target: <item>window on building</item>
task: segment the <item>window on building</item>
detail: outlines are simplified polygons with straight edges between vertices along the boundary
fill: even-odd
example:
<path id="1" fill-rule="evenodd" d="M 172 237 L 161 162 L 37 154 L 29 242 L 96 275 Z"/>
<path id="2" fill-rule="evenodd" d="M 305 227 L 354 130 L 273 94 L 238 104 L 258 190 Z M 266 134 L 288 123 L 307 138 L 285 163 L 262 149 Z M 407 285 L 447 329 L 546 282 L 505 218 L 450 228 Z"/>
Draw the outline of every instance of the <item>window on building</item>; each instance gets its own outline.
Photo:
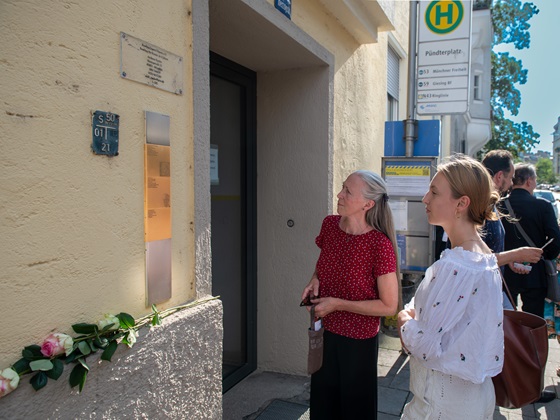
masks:
<path id="1" fill-rule="evenodd" d="M 398 110 L 399 86 L 399 82 L 400 74 L 399 70 L 400 64 L 400 57 L 390 46 L 388 49 L 387 72 L 387 121 L 395 121 L 399 120 Z"/>
<path id="2" fill-rule="evenodd" d="M 474 100 L 482 100 L 482 98 L 481 75 L 474 75 L 473 90 L 473 96 Z"/>

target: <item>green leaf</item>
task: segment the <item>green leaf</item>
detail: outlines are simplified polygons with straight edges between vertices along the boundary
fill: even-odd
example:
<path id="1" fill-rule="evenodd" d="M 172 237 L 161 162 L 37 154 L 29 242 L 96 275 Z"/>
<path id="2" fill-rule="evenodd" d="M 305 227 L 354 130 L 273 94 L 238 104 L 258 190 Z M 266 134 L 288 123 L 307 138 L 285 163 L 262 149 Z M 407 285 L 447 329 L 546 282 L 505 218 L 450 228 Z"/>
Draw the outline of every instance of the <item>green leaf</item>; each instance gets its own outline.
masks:
<path id="1" fill-rule="evenodd" d="M 40 371 L 42 372 L 39 372 L 31 378 L 30 382 L 34 389 L 37 391 L 44 387 L 47 383 L 48 382 L 48 378 L 45 372 Z"/>
<path id="2" fill-rule="evenodd" d="M 57 359 L 52 359 L 53 367 L 50 371 L 45 372 L 48 377 L 54 380 L 56 380 L 62 375 L 64 367 L 64 363 L 61 360 Z"/>
<path id="3" fill-rule="evenodd" d="M 133 330 L 128 330 L 130 331 L 126 332 L 124 337 L 122 341 L 122 343 L 128 345 L 128 347 L 133 347 L 136 341 L 136 337 Z"/>
<path id="4" fill-rule="evenodd" d="M 135 322 L 134 318 L 130 315 L 126 313 L 123 312 L 117 315 L 116 315 L 120 322 L 121 326 L 121 328 L 125 329 L 129 329 L 134 327 L 135 326 Z"/>
<path id="5" fill-rule="evenodd" d="M 71 363 L 78 359 L 81 355 L 77 352 L 73 351 L 69 356 L 65 358 L 66 365 L 67 364 Z"/>
<path id="6" fill-rule="evenodd" d="M 89 335 L 90 334 L 96 334 L 98 330 L 98 326 L 95 324 L 82 323 L 78 323 L 71 326 L 76 333 Z"/>
<path id="7" fill-rule="evenodd" d="M 102 354 L 101 357 L 102 360 L 111 361 L 111 359 L 113 355 L 118 347 L 118 343 L 117 341 L 113 341 L 109 343 L 109 344 L 105 349 Z"/>
<path id="8" fill-rule="evenodd" d="M 32 371 L 47 371 L 52 369 L 53 367 L 53 363 L 48 359 L 43 359 L 39 360 L 31 361 L 29 365 Z"/>
<path id="9" fill-rule="evenodd" d="M 98 348 L 97 347 L 92 340 L 89 340 L 87 341 L 91 349 L 92 354 L 93 353 L 97 352 Z"/>
<path id="10" fill-rule="evenodd" d="M 108 340 L 110 341 L 116 341 L 123 337 L 128 333 L 125 332 L 119 332 L 119 333 L 113 336 Z"/>
<path id="11" fill-rule="evenodd" d="M 78 361 L 85 369 L 89 371 L 89 366 L 86 364 L 85 359 L 86 358 L 81 358 L 79 359 L 78 360 Z"/>
<path id="12" fill-rule="evenodd" d="M 30 361 L 24 358 L 22 358 L 12 365 L 12 369 L 17 372 L 19 376 L 20 375 L 24 372 L 28 371 L 30 369 L 29 365 Z"/>
<path id="13" fill-rule="evenodd" d="M 159 314 L 159 312 L 156 307 L 155 304 L 152 304 L 151 308 L 154 315 L 152 318 L 151 323 L 152 326 L 161 325 L 161 320 Z"/>
<path id="14" fill-rule="evenodd" d="M 103 337 L 99 337 L 95 339 L 94 338 L 93 343 L 94 345 L 99 348 L 107 348 L 105 347 L 109 344 L 109 340 Z"/>
<path id="15" fill-rule="evenodd" d="M 73 369 L 70 375 L 69 379 L 69 383 L 71 387 L 79 386 L 79 392 L 81 392 L 85 384 L 88 371 L 83 365 L 84 364 L 78 363 Z"/>
<path id="16" fill-rule="evenodd" d="M 87 341 L 82 341 L 78 343 L 78 347 L 80 351 L 83 355 L 87 355 L 91 353 L 91 349 Z"/>
<path id="17" fill-rule="evenodd" d="M 101 334 L 106 332 L 110 330 L 114 325 L 115 327 L 115 323 L 110 323 L 112 324 L 109 324 L 104 327 L 103 328 L 100 332 Z"/>
<path id="18" fill-rule="evenodd" d="M 32 345 L 25 347 L 22 352 L 22 356 L 26 359 L 31 361 L 34 360 L 42 359 L 45 357 L 41 352 L 41 347 L 37 345 Z"/>

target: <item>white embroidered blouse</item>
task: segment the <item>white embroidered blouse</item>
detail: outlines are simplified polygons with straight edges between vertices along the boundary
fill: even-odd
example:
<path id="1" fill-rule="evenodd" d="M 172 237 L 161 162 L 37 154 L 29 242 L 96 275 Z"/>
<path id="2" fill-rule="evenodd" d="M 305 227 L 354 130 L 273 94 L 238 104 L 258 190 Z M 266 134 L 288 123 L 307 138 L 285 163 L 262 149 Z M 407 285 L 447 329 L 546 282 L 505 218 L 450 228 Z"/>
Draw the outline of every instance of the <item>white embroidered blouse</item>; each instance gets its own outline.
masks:
<path id="1" fill-rule="evenodd" d="M 412 300 L 406 307 L 415 309 L 415 318 L 406 322 L 401 328 L 403 343 L 413 357 L 426 367 L 476 383 L 482 383 L 486 377 L 493 377 L 502 371 L 504 350 L 502 294 L 502 283 L 496 258 L 493 254 L 481 254 L 468 251 L 459 247 L 443 251 L 441 258 L 429 267 Z"/>

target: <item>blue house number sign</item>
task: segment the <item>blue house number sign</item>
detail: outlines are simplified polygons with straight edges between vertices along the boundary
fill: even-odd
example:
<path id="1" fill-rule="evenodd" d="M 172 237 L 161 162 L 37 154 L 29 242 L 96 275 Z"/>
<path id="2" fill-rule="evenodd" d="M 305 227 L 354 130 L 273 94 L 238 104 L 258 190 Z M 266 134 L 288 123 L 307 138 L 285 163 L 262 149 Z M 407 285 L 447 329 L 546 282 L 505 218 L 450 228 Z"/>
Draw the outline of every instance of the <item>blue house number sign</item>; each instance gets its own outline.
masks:
<path id="1" fill-rule="evenodd" d="M 93 115 L 92 124 L 92 149 L 95 154 L 101 155 L 114 156 L 118 155 L 119 120 L 119 115 L 101 111 L 95 111 Z"/>

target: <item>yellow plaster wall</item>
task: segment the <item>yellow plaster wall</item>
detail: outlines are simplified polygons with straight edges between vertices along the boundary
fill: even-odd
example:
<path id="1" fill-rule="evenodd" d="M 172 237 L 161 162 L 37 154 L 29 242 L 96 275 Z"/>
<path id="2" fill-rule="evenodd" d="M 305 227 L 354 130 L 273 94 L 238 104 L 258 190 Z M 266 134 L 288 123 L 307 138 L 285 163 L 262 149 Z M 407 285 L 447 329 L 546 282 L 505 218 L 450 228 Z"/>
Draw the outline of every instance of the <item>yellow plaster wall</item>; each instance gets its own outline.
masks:
<path id="1" fill-rule="evenodd" d="M 0 78 L 0 175 L 0 306 L 3 316 L 0 331 L 0 369 L 16 361 L 24 346 L 40 342 L 50 331 L 71 332 L 70 325 L 77 322 L 94 322 L 105 313 L 127 312 L 136 317 L 150 312 L 145 305 L 144 186 L 144 110 L 170 115 L 173 255 L 173 298 L 159 308 L 174 306 L 195 297 L 194 283 L 192 82 L 192 41 L 190 0 L 156 2 L 148 0 L 84 1 L 3 0 L 0 4 Z M 146 85 L 123 79 L 119 75 L 121 30 L 184 58 L 184 93 L 180 96 Z M 120 114 L 119 155 L 111 158 L 91 154 L 92 139 L 91 113 L 95 109 Z"/>
<path id="2" fill-rule="evenodd" d="M 387 113 L 387 64 L 388 32 L 378 32 L 378 43 L 359 44 L 324 7 L 319 0 L 309 0 L 304 2 L 292 2 L 292 20 L 335 55 L 334 98 L 334 115 L 333 204 L 336 209 L 336 193 L 340 190 L 342 183 L 349 174 L 358 169 L 369 169 L 380 173 L 384 146 L 384 125 Z M 401 1 L 393 1 L 394 13 L 392 21 L 395 30 L 391 31 L 397 41 L 404 50 L 408 51 L 409 2 Z M 401 103 L 406 103 L 406 86 L 401 86 Z"/>

